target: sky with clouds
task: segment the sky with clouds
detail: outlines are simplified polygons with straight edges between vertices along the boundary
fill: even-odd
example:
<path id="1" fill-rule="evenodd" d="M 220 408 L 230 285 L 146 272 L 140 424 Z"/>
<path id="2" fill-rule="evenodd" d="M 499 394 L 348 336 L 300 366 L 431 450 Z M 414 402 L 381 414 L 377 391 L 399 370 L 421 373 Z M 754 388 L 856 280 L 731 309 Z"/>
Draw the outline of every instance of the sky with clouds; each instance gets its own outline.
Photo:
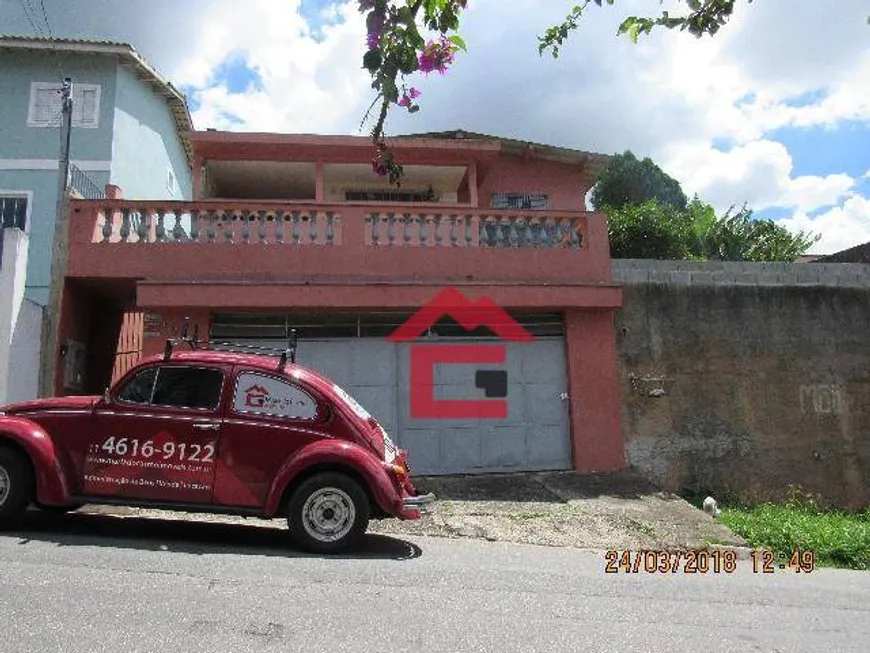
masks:
<path id="1" fill-rule="evenodd" d="M 789 228 L 822 234 L 812 253 L 830 253 L 870 240 L 870 8 L 865 0 L 770 0 L 740 5 L 731 23 L 710 40 L 673 32 L 656 33 L 635 45 L 615 31 L 624 16 L 657 10 L 660 4 L 649 0 L 617 0 L 615 7 L 592 8 L 557 60 L 537 53 L 537 36 L 560 19 L 573 3 L 568 0 L 470 0 L 461 31 L 469 47 L 447 75 L 416 76 L 422 110 L 414 116 L 395 112 L 388 125 L 390 135 L 457 128 L 605 153 L 631 150 L 640 156 L 650 156 L 681 182 L 688 195 L 696 193 L 722 211 L 747 203 L 757 216 L 774 218 Z M 50 28 L 55 36 L 128 41 L 188 96 L 197 129 L 359 134 L 362 117 L 373 98 L 367 73 L 361 67 L 366 30 L 355 1 L 299 0 L 43 0 Z M 0 0 L 0 34 L 47 34 L 39 0 Z M 24 8 L 33 7 L 32 25 Z"/>

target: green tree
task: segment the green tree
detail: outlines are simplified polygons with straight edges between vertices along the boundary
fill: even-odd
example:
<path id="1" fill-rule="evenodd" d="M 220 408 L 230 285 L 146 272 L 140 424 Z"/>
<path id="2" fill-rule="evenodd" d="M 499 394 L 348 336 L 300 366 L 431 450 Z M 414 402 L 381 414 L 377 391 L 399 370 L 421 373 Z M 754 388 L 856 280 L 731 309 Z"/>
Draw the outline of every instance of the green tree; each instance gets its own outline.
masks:
<path id="1" fill-rule="evenodd" d="M 693 258 L 705 260 L 793 262 L 819 240 L 820 236 L 802 232 L 794 233 L 771 220 L 753 218 L 753 211 L 745 206 L 735 213 L 733 205 L 723 216 L 717 218 L 712 207 L 703 203 L 696 196 L 687 210 L 692 227 L 689 248 Z"/>
<path id="2" fill-rule="evenodd" d="M 619 208 L 606 208 L 611 255 L 614 258 L 662 259 L 675 260 L 690 258 L 691 227 L 687 213 L 669 205 L 651 199 L 639 204 L 627 204 Z"/>
<path id="3" fill-rule="evenodd" d="M 796 234 L 768 219 L 760 220 L 752 217 L 752 211 L 745 207 L 735 213 L 733 207 L 717 218 L 714 208 L 695 196 L 683 211 L 654 199 L 638 204 L 627 204 L 620 208 L 610 208 L 606 210 L 611 253 L 612 258 L 635 258 L 677 260 L 764 261 L 793 262 L 810 248 L 820 238 L 801 232 Z"/>
<path id="4" fill-rule="evenodd" d="M 686 209 L 688 200 L 678 181 L 667 174 L 648 157 L 640 160 L 629 150 L 613 158 L 600 176 L 592 192 L 591 201 L 595 207 L 618 209 L 628 204 L 638 205 L 654 199 L 665 205 L 681 210 Z"/>

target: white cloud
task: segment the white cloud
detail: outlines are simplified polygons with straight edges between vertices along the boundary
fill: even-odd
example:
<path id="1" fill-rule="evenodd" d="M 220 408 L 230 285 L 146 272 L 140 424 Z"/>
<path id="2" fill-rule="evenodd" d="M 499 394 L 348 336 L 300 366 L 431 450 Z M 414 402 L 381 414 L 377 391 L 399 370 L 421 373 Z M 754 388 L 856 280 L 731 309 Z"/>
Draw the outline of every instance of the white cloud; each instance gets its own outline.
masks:
<path id="1" fill-rule="evenodd" d="M 178 65 L 175 80 L 180 84 L 195 87 L 194 98 L 201 106 L 192 115 L 197 128 L 239 129 L 247 131 L 322 132 L 347 130 L 355 110 L 361 116 L 366 90 L 370 91 L 368 77 L 360 66 L 365 31 L 364 22 L 354 4 L 329 5 L 319 11 L 318 21 L 329 20 L 316 31 L 299 12 L 300 0 L 248 0 L 242 12 L 235 0 L 215 0 L 210 11 L 202 15 L 201 38 L 192 39 L 191 49 Z M 252 88 L 240 93 L 231 93 L 213 75 L 221 65 L 235 57 L 241 57 L 248 67 L 259 75 L 262 88 Z"/>
<path id="2" fill-rule="evenodd" d="M 849 194 L 855 183 L 853 178 L 845 174 L 793 176 L 793 162 L 789 153 L 781 143 L 767 140 L 759 140 L 736 146 L 725 153 L 716 149 L 710 144 L 704 141 L 673 146 L 667 150 L 671 170 L 678 178 L 691 180 L 684 187 L 688 194 L 697 193 L 720 210 L 725 210 L 732 204 L 740 205 L 744 203 L 757 210 L 773 207 L 792 208 L 804 212 L 811 212 L 819 208 L 836 205 Z"/>
<path id="3" fill-rule="evenodd" d="M 862 0 L 767 0 L 753 2 L 750 7 L 745 3 L 738 3 L 739 30 L 729 30 L 723 53 L 730 59 L 739 61 L 741 69 L 751 85 L 775 96 L 783 97 L 798 95 L 806 91 L 850 81 L 861 52 L 867 53 L 867 3 Z"/>
<path id="4" fill-rule="evenodd" d="M 833 208 L 813 218 L 801 211 L 794 216 L 777 221 L 781 225 L 795 232 L 801 231 L 821 235 L 821 240 L 812 247 L 809 253 L 818 254 L 830 254 L 870 241 L 870 199 L 855 195 L 846 200 L 844 204 Z"/>

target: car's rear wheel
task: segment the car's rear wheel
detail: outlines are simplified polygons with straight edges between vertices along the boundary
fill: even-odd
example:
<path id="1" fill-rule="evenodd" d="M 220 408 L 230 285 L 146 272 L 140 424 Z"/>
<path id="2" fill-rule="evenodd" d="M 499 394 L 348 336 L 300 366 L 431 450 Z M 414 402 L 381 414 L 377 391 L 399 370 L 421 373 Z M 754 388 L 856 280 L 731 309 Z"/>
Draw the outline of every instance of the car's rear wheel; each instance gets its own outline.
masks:
<path id="1" fill-rule="evenodd" d="M 371 509 L 366 492 L 353 478 L 338 472 L 320 472 L 303 481 L 293 494 L 288 505 L 288 523 L 291 536 L 296 545 L 305 550 L 318 553 L 337 553 L 351 548 L 358 543 L 368 527 Z"/>
<path id="2" fill-rule="evenodd" d="M 5 447 L 0 447 L 0 528 L 7 527 L 14 524 L 26 510 L 32 500 L 33 490 L 33 475 L 29 462 L 24 455 L 12 449 Z"/>

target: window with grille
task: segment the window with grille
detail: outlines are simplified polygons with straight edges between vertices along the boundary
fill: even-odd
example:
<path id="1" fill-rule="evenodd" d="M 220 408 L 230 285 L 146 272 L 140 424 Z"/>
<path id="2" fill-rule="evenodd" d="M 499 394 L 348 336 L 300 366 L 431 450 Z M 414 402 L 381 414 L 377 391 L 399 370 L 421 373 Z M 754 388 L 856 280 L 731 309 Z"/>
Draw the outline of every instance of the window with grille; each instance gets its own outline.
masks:
<path id="1" fill-rule="evenodd" d="M 345 201 L 395 202 L 399 203 L 430 202 L 437 201 L 437 195 L 431 188 L 424 191 L 389 191 L 385 190 L 357 191 L 347 191 L 345 194 Z"/>
<path id="2" fill-rule="evenodd" d="M 50 83 L 34 82 L 31 86 L 31 93 L 28 120 L 28 125 L 36 127 L 59 127 L 62 107 L 60 91 L 63 86 L 59 83 Z M 73 102 L 72 123 L 73 127 L 94 128 L 99 127 L 99 117 L 101 86 L 92 84 L 73 84 Z"/>
<path id="3" fill-rule="evenodd" d="M 490 208 L 494 209 L 513 210 L 545 210 L 549 208 L 548 196 L 544 194 L 497 193 L 492 194 Z"/>
<path id="4" fill-rule="evenodd" d="M 27 223 L 28 203 L 29 198 L 24 195 L 12 195 L 0 193 L 0 219 L 2 219 L 2 228 L 17 228 L 23 231 L 26 230 Z"/>

